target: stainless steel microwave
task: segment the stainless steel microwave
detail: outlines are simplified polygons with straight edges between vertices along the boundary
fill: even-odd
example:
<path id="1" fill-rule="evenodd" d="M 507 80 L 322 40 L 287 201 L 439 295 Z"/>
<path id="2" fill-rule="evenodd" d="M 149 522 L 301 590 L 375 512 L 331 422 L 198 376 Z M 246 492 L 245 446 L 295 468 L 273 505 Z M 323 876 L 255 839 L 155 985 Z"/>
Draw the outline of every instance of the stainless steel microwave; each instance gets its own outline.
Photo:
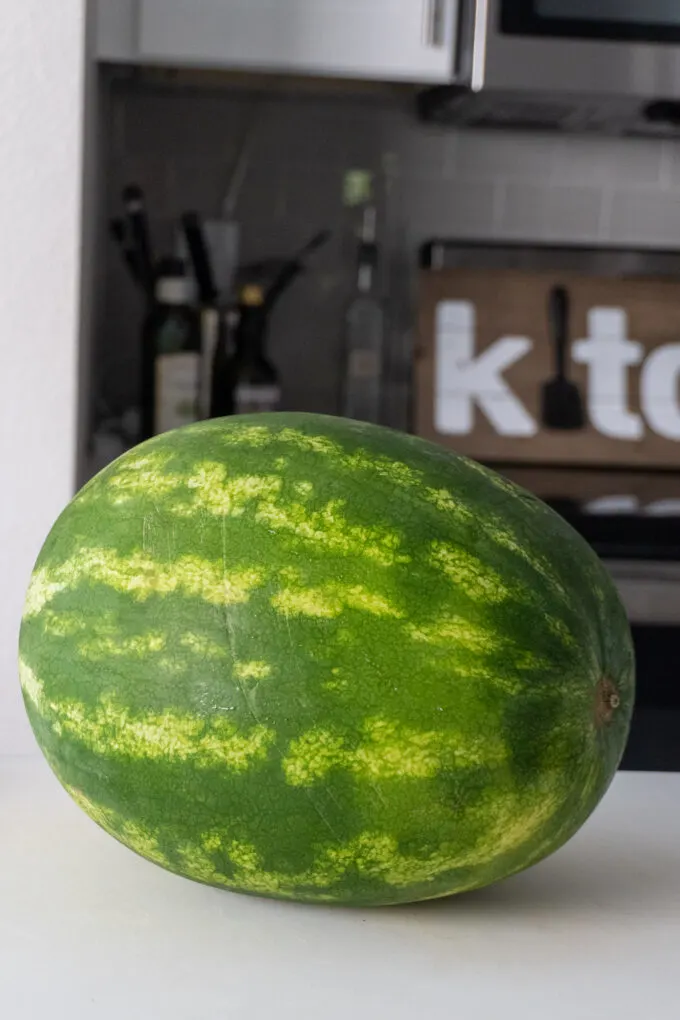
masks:
<path id="1" fill-rule="evenodd" d="M 680 4 L 674 0 L 460 0 L 455 84 L 432 89 L 420 96 L 421 113 L 428 120 L 480 126 L 527 127 L 626 134 L 680 136 Z"/>

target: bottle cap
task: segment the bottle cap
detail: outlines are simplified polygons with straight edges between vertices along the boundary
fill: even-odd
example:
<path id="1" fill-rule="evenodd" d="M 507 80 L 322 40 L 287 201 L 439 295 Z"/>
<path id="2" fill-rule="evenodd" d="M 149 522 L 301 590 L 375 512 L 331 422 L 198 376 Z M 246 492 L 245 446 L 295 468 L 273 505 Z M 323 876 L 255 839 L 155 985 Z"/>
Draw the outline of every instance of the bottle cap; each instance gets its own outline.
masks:
<path id="1" fill-rule="evenodd" d="M 190 280 L 186 278 L 174 278 L 169 277 L 158 279 L 156 287 L 156 298 L 159 304 L 180 305 L 193 304 L 194 294 L 194 289 Z"/>
<path id="2" fill-rule="evenodd" d="M 174 258 L 165 258 L 158 263 L 155 291 L 156 300 L 161 304 L 181 305 L 192 304 L 195 298 L 195 288 L 193 282 L 186 274 L 185 264 L 182 260 Z"/>
<path id="3" fill-rule="evenodd" d="M 247 307 L 260 307 L 264 305 L 265 301 L 264 289 L 260 285 L 254 284 L 243 286 L 240 296 L 241 304 Z"/>

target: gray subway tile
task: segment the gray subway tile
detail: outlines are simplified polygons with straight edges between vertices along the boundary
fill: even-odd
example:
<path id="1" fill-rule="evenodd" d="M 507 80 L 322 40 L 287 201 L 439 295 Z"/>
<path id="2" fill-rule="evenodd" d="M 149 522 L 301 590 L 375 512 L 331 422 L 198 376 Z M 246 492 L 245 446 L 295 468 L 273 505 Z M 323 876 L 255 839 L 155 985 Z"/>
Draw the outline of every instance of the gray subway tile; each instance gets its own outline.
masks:
<path id="1" fill-rule="evenodd" d="M 607 184 L 613 187 L 624 185 L 645 185 L 656 187 L 660 186 L 664 143 L 656 139 L 629 139 L 588 136 L 564 136 L 557 144 L 552 178 L 555 183 L 585 186 L 596 184 Z"/>
<path id="2" fill-rule="evenodd" d="M 504 237 L 527 240 L 538 240 L 553 243 L 572 241 L 595 242 L 599 239 L 603 194 L 602 189 L 565 187 L 508 183 L 501 219 L 498 225 L 499 238 Z"/>
<path id="3" fill-rule="evenodd" d="M 242 134 L 251 108 L 240 99 L 226 96 L 203 96 L 197 93 L 181 94 L 169 90 L 130 97 L 126 110 L 124 137 L 128 153 L 149 154 L 171 158 L 181 154 L 186 158 L 218 154 L 223 158 L 234 152 Z"/>
<path id="4" fill-rule="evenodd" d="M 498 131 L 480 131 L 468 130 L 459 133 L 454 171 L 457 176 L 470 180 L 506 178 L 537 179 L 545 180 L 552 171 L 557 136 L 537 134 L 517 134 Z"/>
<path id="5" fill-rule="evenodd" d="M 403 123 L 400 131 L 391 131 L 385 141 L 386 148 L 395 156 L 397 172 L 404 177 L 417 176 L 423 179 L 441 179 L 447 166 L 449 149 L 452 143 L 452 137 L 447 129 L 421 125 L 414 120 Z"/>
<path id="6" fill-rule="evenodd" d="M 676 187 L 680 186 L 680 141 L 669 141 L 666 143 L 667 149 L 667 161 L 670 168 L 669 183 L 672 187 Z"/>
<path id="7" fill-rule="evenodd" d="M 453 180 L 427 181 L 421 178 L 410 179 L 404 191 L 403 215 L 407 218 L 411 235 L 415 240 L 423 240 L 433 237 L 488 237 L 493 235 L 495 187 L 494 182 L 474 182 Z"/>
<path id="8" fill-rule="evenodd" d="M 635 246 L 643 246 L 680 247 L 680 196 L 671 192 L 653 192 L 631 189 L 617 192 L 613 195 L 610 221 L 610 241 Z"/>

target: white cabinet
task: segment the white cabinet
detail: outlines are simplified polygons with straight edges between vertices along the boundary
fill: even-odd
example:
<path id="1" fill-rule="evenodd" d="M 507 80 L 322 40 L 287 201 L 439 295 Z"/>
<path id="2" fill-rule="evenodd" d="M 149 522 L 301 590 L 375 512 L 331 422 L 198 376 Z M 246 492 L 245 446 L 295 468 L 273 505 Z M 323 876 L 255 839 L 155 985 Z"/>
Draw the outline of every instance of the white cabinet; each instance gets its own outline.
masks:
<path id="1" fill-rule="evenodd" d="M 138 0 L 90 0 L 95 11 L 96 25 L 96 53 L 99 60 L 127 63 L 134 62 L 138 52 L 137 42 L 138 22 Z"/>
<path id="2" fill-rule="evenodd" d="M 442 82 L 452 78 L 459 0 L 138 0 L 136 19 L 138 59 L 143 62 L 222 68 L 246 69 L 421 82 Z"/>

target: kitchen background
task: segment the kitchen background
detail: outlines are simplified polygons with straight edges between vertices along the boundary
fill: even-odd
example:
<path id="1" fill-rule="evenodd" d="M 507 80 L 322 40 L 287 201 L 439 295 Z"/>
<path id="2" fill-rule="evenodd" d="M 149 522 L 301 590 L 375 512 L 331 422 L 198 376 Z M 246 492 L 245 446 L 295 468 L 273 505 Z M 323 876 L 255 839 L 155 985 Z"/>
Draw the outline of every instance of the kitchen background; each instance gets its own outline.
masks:
<path id="1" fill-rule="evenodd" d="M 568 0 L 550 6 L 539 0 L 452 3 L 425 0 L 427 38 L 414 45 L 421 28 L 415 5 L 404 0 L 373 0 L 362 8 L 361 26 L 354 4 L 295 0 L 289 18 L 310 29 L 304 36 L 279 39 L 264 28 L 281 15 L 268 1 L 204 0 L 197 12 L 183 0 L 99 1 L 112 40 L 98 75 L 99 190 L 94 268 L 90 417 L 87 475 L 118 452 L 121 438 L 113 435 L 127 412 L 129 442 L 141 395 L 144 302 L 110 235 L 110 223 L 123 212 L 122 193 L 132 183 L 144 191 L 156 253 L 172 252 L 181 215 L 190 210 L 205 220 L 219 219 L 231 194 L 229 214 L 240 226 L 240 264 L 293 254 L 321 230 L 331 239 L 308 259 L 307 271 L 286 292 L 272 317 L 268 349 L 281 377 L 283 409 L 336 413 L 342 410 L 349 302 L 357 296 L 357 252 L 362 203 L 355 207 L 356 189 L 370 177 L 377 216 L 378 280 L 374 295 L 385 316 L 381 420 L 407 430 L 419 420 L 413 391 L 424 394 L 417 367 L 437 299 L 424 312 L 424 294 L 448 283 L 423 283 L 422 247 L 433 239 L 496 248 L 495 267 L 503 267 L 502 249 L 514 245 L 533 251 L 534 270 L 560 247 L 577 246 L 587 254 L 578 264 L 583 278 L 608 249 L 626 250 L 624 273 L 665 279 L 663 297 L 674 308 L 672 283 L 680 273 L 680 122 L 678 54 L 656 45 L 680 39 L 677 17 L 667 4 L 652 14 L 630 0 L 609 3 L 606 22 Z M 636 511 L 575 520 L 599 550 L 605 547 L 633 621 L 641 691 L 627 767 L 680 769 L 680 546 L 677 507 L 680 491 L 673 447 L 667 434 L 657 446 L 664 472 L 615 476 L 606 470 L 572 478 L 571 497 L 583 486 L 597 496 L 627 485 L 665 511 L 655 520 Z M 417 113 L 419 88 L 403 80 L 440 83 L 449 79 L 454 9 L 461 11 L 460 38 L 473 40 L 467 80 L 486 84 L 481 94 L 440 89 L 436 117 L 448 119 L 463 95 L 456 117 L 476 128 L 422 122 Z M 640 307 L 656 310 L 659 349 L 677 343 L 675 334 L 643 287 Z M 565 475 L 548 458 L 525 484 L 550 483 L 557 497 Z M 545 366 L 551 346 L 546 294 L 538 305 Z M 323 64 L 331 78 L 260 74 L 261 67 L 314 74 Z M 485 129 L 488 119 L 514 122 L 515 130 Z M 622 279 L 610 304 L 626 304 L 626 282 Z M 348 74 L 342 81 L 331 76 L 341 63 Z M 561 121 L 577 131 L 547 130 Z M 483 39 L 487 61 L 486 73 L 477 42 Z M 242 54 L 235 40 L 242 37 L 251 48 Z M 198 70 L 198 66 L 224 66 L 225 72 Z M 589 437 L 581 431 L 577 444 L 582 450 Z M 144 59 L 129 59 L 138 44 Z M 524 130 L 527 119 L 543 130 Z M 633 393 L 630 413 L 640 415 Z M 551 435 L 541 430 L 542 450 Z"/>
<path id="2" fill-rule="evenodd" d="M 270 352 L 281 372 L 285 408 L 334 413 L 340 397 L 344 313 L 356 278 L 356 213 L 343 206 L 343 181 L 347 170 L 365 169 L 374 173 L 388 326 L 385 422 L 402 428 L 408 424 L 411 358 L 416 319 L 419 246 L 432 238 L 670 249 L 680 247 L 680 143 L 664 140 L 453 129 L 419 123 L 412 90 L 362 89 L 356 85 L 293 86 L 283 79 L 254 91 L 240 84 L 178 84 L 176 74 L 123 72 L 106 74 L 105 178 L 108 216 L 119 212 L 122 189 L 133 180 L 146 191 L 153 233 L 160 251 L 170 250 L 179 215 L 188 208 L 217 219 L 246 133 L 250 131 L 248 165 L 235 214 L 242 230 L 242 261 L 291 254 L 321 227 L 333 230 L 332 242 L 310 262 L 310 271 L 286 295 L 272 320 Z M 95 365 L 101 404 L 117 413 L 138 401 L 140 304 L 115 246 L 103 235 Z"/>
<path id="3" fill-rule="evenodd" d="M 201 86 L 162 81 L 162 76 L 111 75 L 107 84 L 109 96 L 106 172 L 107 214 L 117 212 L 123 187 L 133 180 L 147 191 L 153 234 L 161 251 L 171 247 L 179 213 L 189 207 L 209 218 L 217 217 L 246 130 L 250 129 L 249 162 L 236 212 L 242 233 L 242 258 L 247 261 L 291 253 L 319 228 L 330 228 L 333 241 L 314 258 L 306 275 L 291 288 L 273 317 L 269 351 L 282 376 L 284 408 L 336 413 L 340 405 L 344 314 L 354 286 L 356 213 L 343 206 L 343 176 L 354 167 L 374 173 L 379 209 L 379 235 L 383 257 L 383 288 L 388 323 L 384 420 L 395 427 L 410 427 L 412 352 L 416 334 L 419 247 L 433 236 L 486 241 L 680 249 L 680 144 L 668 140 L 607 138 L 434 128 L 417 122 L 411 96 L 357 93 L 355 89 L 298 91 L 284 85 L 261 92 L 212 83 Z M 100 414 L 117 414 L 137 404 L 142 306 L 113 244 L 106 243 L 101 275 L 95 364 Z M 653 747 L 638 752 L 668 766 L 663 740 L 676 749 L 675 725 L 664 710 L 680 659 L 673 632 L 666 628 L 638 630 L 638 654 L 652 656 L 662 667 L 649 693 L 654 720 Z M 670 732 L 660 735 L 659 720 Z"/>

